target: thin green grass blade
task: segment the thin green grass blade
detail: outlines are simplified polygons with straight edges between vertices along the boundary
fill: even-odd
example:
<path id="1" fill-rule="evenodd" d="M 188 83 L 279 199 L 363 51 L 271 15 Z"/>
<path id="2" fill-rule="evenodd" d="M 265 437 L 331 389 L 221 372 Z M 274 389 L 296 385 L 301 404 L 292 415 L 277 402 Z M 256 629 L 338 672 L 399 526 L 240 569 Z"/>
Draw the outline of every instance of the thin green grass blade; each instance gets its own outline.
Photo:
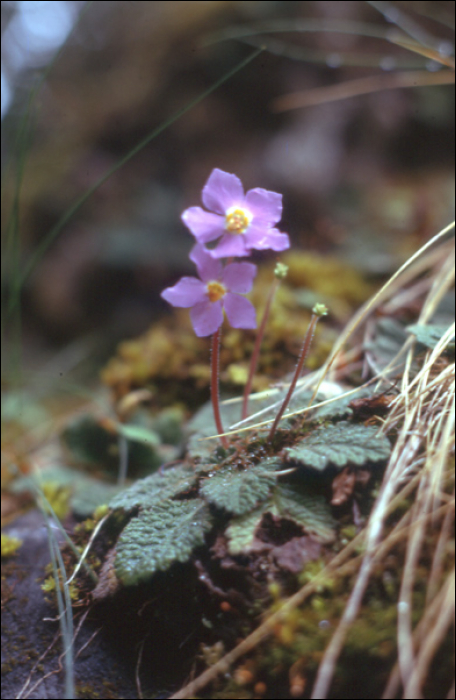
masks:
<path id="1" fill-rule="evenodd" d="M 76 697 L 75 691 L 74 680 L 73 639 L 73 630 L 74 630 L 71 600 L 68 587 L 65 567 L 58 543 L 52 530 L 50 519 L 43 510 L 46 521 L 46 525 L 48 533 L 50 554 L 53 572 L 59 615 L 59 619 L 63 648 L 63 664 L 65 672 L 65 683 L 64 696 L 65 700 L 71 700 Z M 62 581 L 63 595 L 60 586 Z"/>
<path id="2" fill-rule="evenodd" d="M 252 61 L 264 50 L 261 46 L 226 73 L 206 90 L 149 133 L 146 137 L 122 158 L 72 205 L 43 239 L 31 256 L 22 273 L 15 282 L 9 301 L 7 311 L 7 318 L 15 310 L 19 302 L 20 292 L 26 281 L 48 248 L 71 218 L 83 205 L 109 178 L 167 128 L 213 92 Z"/>
<path id="3" fill-rule="evenodd" d="M 1 257 L 2 261 L 2 278 L 6 280 L 9 299 L 16 298 L 15 315 L 11 329 L 10 343 L 6 346 L 5 339 L 7 314 L 1 313 L 1 339 L 3 348 L 7 347 L 7 355 L 4 359 L 5 365 L 9 369 L 11 382 L 16 386 L 22 384 L 22 355 L 21 351 L 22 341 L 21 314 L 19 300 L 21 286 L 20 281 L 21 245 L 19 220 L 20 208 L 20 193 L 28 154 L 32 143 L 33 123 L 33 108 L 36 98 L 54 65 L 55 65 L 81 20 L 92 4 L 94 0 L 89 0 L 79 14 L 78 18 L 66 40 L 56 52 L 53 58 L 42 73 L 37 83 L 30 91 L 27 104 L 17 130 L 14 147 L 3 171 L 2 178 L 2 203 L 5 178 L 11 167 L 13 162 L 17 162 L 17 168 L 13 199 L 10 212 L 6 222 L 5 235 L 2 239 Z"/>

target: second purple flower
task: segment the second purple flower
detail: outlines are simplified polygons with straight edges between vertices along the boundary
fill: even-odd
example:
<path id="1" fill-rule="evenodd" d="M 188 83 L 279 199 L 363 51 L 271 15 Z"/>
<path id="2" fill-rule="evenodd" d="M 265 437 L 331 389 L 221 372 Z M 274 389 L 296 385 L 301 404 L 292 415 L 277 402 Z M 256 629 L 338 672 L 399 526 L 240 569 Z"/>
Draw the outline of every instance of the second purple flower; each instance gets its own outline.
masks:
<path id="1" fill-rule="evenodd" d="M 190 315 L 196 335 L 202 337 L 214 334 L 221 327 L 223 320 L 223 311 L 225 311 L 231 325 L 236 328 L 249 329 L 256 328 L 256 316 L 254 306 L 240 294 L 247 294 L 251 290 L 257 270 L 256 266 L 250 263 L 232 263 L 223 267 L 221 262 L 211 256 L 204 246 L 196 244 L 190 254 L 190 258 L 196 265 L 200 278 L 192 277 L 184 277 L 175 285 L 164 290 L 160 295 L 174 307 L 191 308 Z"/>

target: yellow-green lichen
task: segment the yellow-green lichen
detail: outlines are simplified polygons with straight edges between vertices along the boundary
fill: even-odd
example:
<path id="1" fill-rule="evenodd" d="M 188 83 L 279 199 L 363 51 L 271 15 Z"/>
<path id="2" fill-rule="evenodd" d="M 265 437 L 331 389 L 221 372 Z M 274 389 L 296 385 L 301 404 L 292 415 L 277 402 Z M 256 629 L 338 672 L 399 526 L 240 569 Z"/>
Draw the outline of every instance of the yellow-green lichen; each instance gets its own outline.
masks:
<path id="1" fill-rule="evenodd" d="M 9 557 L 16 553 L 19 548 L 22 544 L 22 540 L 18 538 L 2 533 L 1 536 L 1 554 L 2 558 Z"/>

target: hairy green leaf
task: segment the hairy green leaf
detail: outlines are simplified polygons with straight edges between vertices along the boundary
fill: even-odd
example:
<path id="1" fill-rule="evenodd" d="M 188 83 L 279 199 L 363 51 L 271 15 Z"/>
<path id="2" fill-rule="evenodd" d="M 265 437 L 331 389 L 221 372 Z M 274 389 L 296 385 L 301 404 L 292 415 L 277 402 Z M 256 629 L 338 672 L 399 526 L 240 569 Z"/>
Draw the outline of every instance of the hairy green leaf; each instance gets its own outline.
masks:
<path id="1" fill-rule="evenodd" d="M 188 424 L 188 429 L 191 434 L 187 444 L 187 453 L 192 458 L 199 457 L 207 461 L 210 456 L 219 446 L 219 440 L 206 440 L 204 438 L 218 434 L 214 419 L 212 402 L 209 402 L 200 408 Z M 241 403 L 224 404 L 222 401 L 220 408 L 222 423 L 226 431 L 230 425 L 240 419 Z"/>
<path id="2" fill-rule="evenodd" d="M 240 471 L 236 466 L 225 467 L 207 477 L 204 481 L 200 490 L 202 496 L 215 505 L 237 515 L 248 513 L 256 507 L 258 503 L 267 499 L 276 480 L 273 470 L 272 463 L 268 461 Z"/>
<path id="3" fill-rule="evenodd" d="M 290 520 L 303 527 L 306 532 L 316 537 L 321 542 L 329 543 L 334 540 L 336 523 L 331 513 L 331 508 L 323 496 L 299 484 L 277 484 L 273 489 L 271 497 L 257 508 L 251 512 L 233 519 L 226 531 L 229 543 L 229 552 L 233 554 L 248 553 L 254 544 L 256 532 L 260 525 L 264 515 L 269 512 L 273 516 Z"/>
<path id="4" fill-rule="evenodd" d="M 329 542 L 333 540 L 335 535 L 335 522 L 332 516 L 330 507 L 326 500 L 321 495 L 308 490 L 304 486 L 296 484 L 278 484 L 274 490 L 271 502 L 268 509 L 273 515 L 291 520 L 302 526 L 308 533 L 316 536 L 324 542 Z"/>
<path id="5" fill-rule="evenodd" d="M 158 570 L 167 570 L 175 561 L 184 562 L 188 560 L 194 548 L 204 543 L 204 535 L 213 526 L 208 506 L 201 500 L 174 501 L 167 499 L 161 502 L 156 502 L 152 508 L 142 511 L 139 516 L 131 520 L 124 529 L 117 543 L 115 565 L 116 575 L 124 585 L 133 585 L 148 578 Z"/>
<path id="6" fill-rule="evenodd" d="M 205 440 L 204 438 L 218 434 L 214 419 L 212 402 L 208 402 L 197 412 L 188 424 L 188 429 L 191 434 L 187 446 L 187 452 L 189 456 L 193 458 L 198 457 L 207 460 L 220 444 L 218 440 Z M 230 403 L 221 402 L 220 407 L 221 417 L 224 430 L 229 430 L 231 425 L 235 424 L 241 420 L 241 401 L 234 401 Z M 251 413 L 258 411 L 272 404 L 272 399 L 266 395 L 260 400 L 251 401 Z M 277 401 L 277 396 L 274 396 L 274 401 Z"/>
<path id="7" fill-rule="evenodd" d="M 87 518 L 95 511 L 98 506 L 108 503 L 113 494 L 119 491 L 119 486 L 105 483 L 95 479 L 82 479 L 79 471 L 74 482 L 79 482 L 73 491 L 70 501 L 72 512 L 77 516 L 81 518 Z"/>
<path id="8" fill-rule="evenodd" d="M 197 473 L 190 467 L 183 464 L 152 475 L 143 479 L 137 481 L 129 488 L 116 495 L 109 503 L 110 508 L 115 509 L 121 509 L 128 511 L 138 507 L 147 508 L 165 499 L 170 498 L 191 489 L 197 480 Z"/>
<path id="9" fill-rule="evenodd" d="M 314 431 L 293 447 L 286 450 L 288 460 L 298 462 L 321 471 L 331 463 L 339 467 L 343 467 L 348 463 L 362 465 L 370 461 L 378 461 L 387 459 L 390 453 L 390 444 L 386 436 L 378 434 L 378 428 L 373 426 L 365 426 L 361 424 L 354 424 L 344 421 Z"/>
<path id="10" fill-rule="evenodd" d="M 362 398 L 370 397 L 374 395 L 374 390 L 370 387 L 366 387 L 346 396 L 342 395 L 337 398 L 331 403 L 314 409 L 311 414 L 311 419 L 321 419 L 349 417 L 353 414 L 353 410 L 349 405 L 352 401 Z M 316 402 L 325 400 L 318 395 Z"/>
<path id="11" fill-rule="evenodd" d="M 229 552 L 234 555 L 249 551 L 255 538 L 255 533 L 262 520 L 264 513 L 264 508 L 260 507 L 247 514 L 233 518 L 229 526 L 226 531 L 229 543 Z"/>

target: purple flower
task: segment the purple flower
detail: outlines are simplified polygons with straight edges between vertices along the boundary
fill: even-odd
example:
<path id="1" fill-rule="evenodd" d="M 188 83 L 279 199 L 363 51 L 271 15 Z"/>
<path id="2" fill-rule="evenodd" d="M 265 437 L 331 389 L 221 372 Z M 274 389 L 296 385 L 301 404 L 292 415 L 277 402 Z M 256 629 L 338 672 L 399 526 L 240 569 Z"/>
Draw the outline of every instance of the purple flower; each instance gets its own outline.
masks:
<path id="1" fill-rule="evenodd" d="M 256 320 L 255 309 L 249 301 L 239 294 L 247 294 L 251 290 L 256 271 L 256 266 L 250 263 L 232 263 L 223 267 L 220 261 L 212 257 L 207 249 L 201 244 L 196 244 L 190 254 L 190 259 L 195 263 L 201 279 L 194 277 L 184 277 L 175 285 L 164 290 L 160 295 L 173 306 L 185 308 L 191 308 L 190 315 L 196 335 L 200 337 L 211 335 L 220 327 L 223 321 L 223 311 L 224 309 L 231 325 L 236 328 L 251 329 L 256 327 Z"/>
<path id="2" fill-rule="evenodd" d="M 240 178 L 216 168 L 212 172 L 202 191 L 202 199 L 204 206 L 211 211 L 206 211 L 200 207 L 191 207 L 183 212 L 182 220 L 199 243 L 206 243 L 221 237 L 217 247 L 209 251 L 213 258 L 231 257 L 240 257 L 250 255 L 252 249 L 281 251 L 289 248 L 290 244 L 288 235 L 273 227 L 280 219 L 282 214 L 282 195 L 260 188 L 249 190 L 245 195 Z"/>

